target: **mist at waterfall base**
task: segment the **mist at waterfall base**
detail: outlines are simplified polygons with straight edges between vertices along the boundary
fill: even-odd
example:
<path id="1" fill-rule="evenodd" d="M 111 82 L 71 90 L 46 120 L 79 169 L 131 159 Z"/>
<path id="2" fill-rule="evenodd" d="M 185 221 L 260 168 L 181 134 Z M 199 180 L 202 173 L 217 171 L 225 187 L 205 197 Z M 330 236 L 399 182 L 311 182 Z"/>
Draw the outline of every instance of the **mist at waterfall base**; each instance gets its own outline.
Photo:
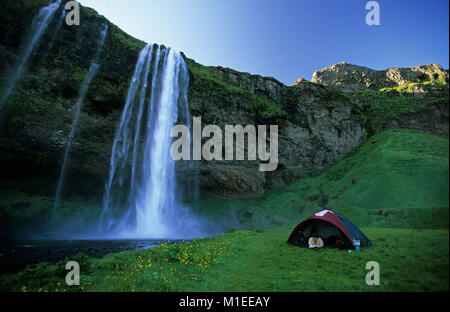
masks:
<path id="1" fill-rule="evenodd" d="M 116 131 L 111 154 L 109 175 L 106 183 L 102 210 L 97 224 L 89 228 L 83 224 L 83 217 L 74 217 L 65 223 L 54 226 L 51 230 L 54 236 L 89 239 L 188 239 L 217 234 L 223 230 L 212 222 L 195 214 L 191 209 L 198 199 L 198 185 L 199 173 L 198 162 L 188 161 L 177 165 L 170 155 L 170 147 L 173 140 L 169 134 L 174 124 L 186 124 L 190 129 L 190 116 L 187 96 L 189 81 L 189 74 L 182 55 L 170 48 L 162 48 L 157 45 L 146 45 L 140 52 L 130 84 L 122 115 Z M 181 183 L 177 177 L 176 166 L 184 166 L 183 174 L 191 179 L 189 183 Z M 75 229 L 83 227 L 82 232 Z M 183 202 L 184 198 L 188 203 Z"/>

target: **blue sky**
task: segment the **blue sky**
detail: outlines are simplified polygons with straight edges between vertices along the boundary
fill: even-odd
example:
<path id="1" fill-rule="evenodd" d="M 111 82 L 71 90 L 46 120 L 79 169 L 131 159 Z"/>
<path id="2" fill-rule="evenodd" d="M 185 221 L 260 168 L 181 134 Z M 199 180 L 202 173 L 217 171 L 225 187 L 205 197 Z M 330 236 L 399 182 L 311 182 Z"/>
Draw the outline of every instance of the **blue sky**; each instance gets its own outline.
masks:
<path id="1" fill-rule="evenodd" d="M 173 0 L 78 0 L 81 4 L 95 9 L 129 34 L 150 43 L 165 44 L 185 53 L 189 57 L 204 65 L 218 65 L 265 76 L 271 76 L 290 86 L 300 77 L 310 80 L 315 71 L 342 61 L 378 69 L 415 66 L 433 62 L 449 68 L 449 0 L 380 0 L 381 26 L 367 26 L 364 19 L 368 12 L 365 8 L 367 0 Z"/>

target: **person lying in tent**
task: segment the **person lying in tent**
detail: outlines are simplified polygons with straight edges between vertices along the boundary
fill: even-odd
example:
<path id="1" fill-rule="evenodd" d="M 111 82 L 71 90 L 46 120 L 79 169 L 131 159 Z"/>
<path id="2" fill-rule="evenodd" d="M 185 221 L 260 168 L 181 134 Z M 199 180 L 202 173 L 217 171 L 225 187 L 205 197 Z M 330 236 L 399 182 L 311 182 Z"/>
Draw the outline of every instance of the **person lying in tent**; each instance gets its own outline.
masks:
<path id="1" fill-rule="evenodd" d="M 309 239 L 308 244 L 310 249 L 311 248 L 322 248 L 324 245 L 324 243 L 322 239 L 315 233 L 313 233 Z"/>

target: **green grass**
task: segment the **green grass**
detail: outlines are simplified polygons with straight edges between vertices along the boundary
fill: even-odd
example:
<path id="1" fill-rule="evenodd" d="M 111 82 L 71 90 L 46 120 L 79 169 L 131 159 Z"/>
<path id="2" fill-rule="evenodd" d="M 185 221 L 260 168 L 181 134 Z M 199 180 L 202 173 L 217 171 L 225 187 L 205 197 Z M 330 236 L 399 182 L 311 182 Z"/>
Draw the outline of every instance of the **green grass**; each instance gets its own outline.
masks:
<path id="1" fill-rule="evenodd" d="M 373 136 L 342 160 L 317 175 L 301 179 L 278 190 L 268 192 L 261 197 L 246 199 L 202 199 L 197 208 L 198 212 L 215 220 L 235 220 L 241 223 L 243 228 L 254 229 L 288 224 L 292 224 L 320 209 L 327 208 L 348 216 L 361 226 L 421 228 L 448 228 L 449 176 L 449 141 L 447 137 L 440 137 L 417 131 L 403 130 L 388 130 Z"/>
<path id="2" fill-rule="evenodd" d="M 286 241 L 292 228 L 288 227 L 281 227 L 263 231 L 232 232 L 210 239 L 195 240 L 190 243 L 179 243 L 171 246 L 163 245 L 149 250 L 129 251 L 107 255 L 102 260 L 80 255 L 70 260 L 76 260 L 80 263 L 81 277 L 81 286 L 65 286 L 65 260 L 53 266 L 43 263 L 19 273 L 0 276 L 0 291 L 180 291 L 448 291 L 449 245 L 448 230 L 385 229 L 367 228 L 362 229 L 374 243 L 373 247 L 351 252 L 326 248 L 319 250 L 312 250 L 289 245 Z M 380 286 L 367 286 L 364 278 L 368 272 L 365 268 L 368 261 L 377 261 L 380 266 Z"/>

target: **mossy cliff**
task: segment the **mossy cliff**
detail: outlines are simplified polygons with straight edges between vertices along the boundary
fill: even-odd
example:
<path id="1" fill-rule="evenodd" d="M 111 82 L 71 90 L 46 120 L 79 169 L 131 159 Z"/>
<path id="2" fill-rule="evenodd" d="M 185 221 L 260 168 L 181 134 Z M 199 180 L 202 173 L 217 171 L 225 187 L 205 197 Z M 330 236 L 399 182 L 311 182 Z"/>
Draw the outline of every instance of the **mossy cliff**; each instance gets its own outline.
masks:
<path id="1" fill-rule="evenodd" d="M 33 191 L 50 195 L 55 188 L 56 178 L 61 165 L 63 149 L 72 123 L 73 109 L 78 96 L 78 90 L 86 74 L 96 50 L 100 31 L 103 23 L 109 23 L 109 31 L 99 60 L 100 70 L 90 87 L 84 104 L 71 155 L 69 182 L 79 200 L 91 200 L 98 202 L 104 187 L 104 178 L 107 171 L 111 146 L 117 121 L 120 116 L 129 83 L 139 52 L 145 43 L 128 35 L 91 9 L 83 7 L 81 11 L 81 26 L 71 26 L 61 23 L 59 32 L 55 32 L 64 6 L 61 5 L 38 46 L 37 51 L 32 57 L 27 72 L 5 106 L 1 114 L 0 145 L 0 165 L 3 178 L 18 181 L 26 191 Z M 27 38 L 32 20 L 42 6 L 51 1 L 7 1 L 1 5 L 3 12 L 0 18 L 0 30 L 3 34 L 0 43 L 2 85 L 8 79 L 20 55 L 21 46 Z"/>
<path id="2" fill-rule="evenodd" d="M 335 163 L 357 147 L 369 136 L 381 130 L 396 127 L 417 129 L 448 136 L 448 79 L 440 68 L 430 68 L 428 76 L 414 77 L 395 85 L 383 85 L 378 89 L 356 88 L 342 89 L 338 84 L 300 80 L 294 86 L 287 86 L 273 78 L 243 73 L 220 67 L 206 67 L 185 56 L 190 75 L 189 102 L 192 116 L 201 116 L 203 124 L 215 124 L 222 127 L 226 124 L 279 124 L 279 166 L 275 172 L 263 173 L 258 170 L 259 162 L 249 161 L 215 162 L 201 162 L 200 186 L 203 196 L 240 197 L 256 195 L 316 172 Z M 99 33 L 103 23 L 109 23 L 109 30 L 99 62 L 101 66 L 87 93 L 71 154 L 66 183 L 71 190 L 63 196 L 69 200 L 100 204 L 108 174 L 111 148 L 116 127 L 122 112 L 129 84 L 139 52 L 145 43 L 128 35 L 91 9 L 82 7 L 81 26 L 68 26 L 63 22 L 59 31 L 55 33 L 62 10 L 62 5 L 41 41 L 25 75 L 9 99 L 0 115 L 0 178 L 7 184 L 13 184 L 25 192 L 42 194 L 51 197 L 54 193 L 64 147 L 71 124 L 79 87 L 88 69 L 97 46 Z M 33 17 L 48 0 L 17 1 L 2 1 L 0 24 L 1 88 L 20 56 L 20 49 L 27 36 Z M 179 177 L 189 183 L 189 177 L 183 174 L 183 166 L 179 167 Z M 393 90 L 378 90 L 387 87 Z"/>

